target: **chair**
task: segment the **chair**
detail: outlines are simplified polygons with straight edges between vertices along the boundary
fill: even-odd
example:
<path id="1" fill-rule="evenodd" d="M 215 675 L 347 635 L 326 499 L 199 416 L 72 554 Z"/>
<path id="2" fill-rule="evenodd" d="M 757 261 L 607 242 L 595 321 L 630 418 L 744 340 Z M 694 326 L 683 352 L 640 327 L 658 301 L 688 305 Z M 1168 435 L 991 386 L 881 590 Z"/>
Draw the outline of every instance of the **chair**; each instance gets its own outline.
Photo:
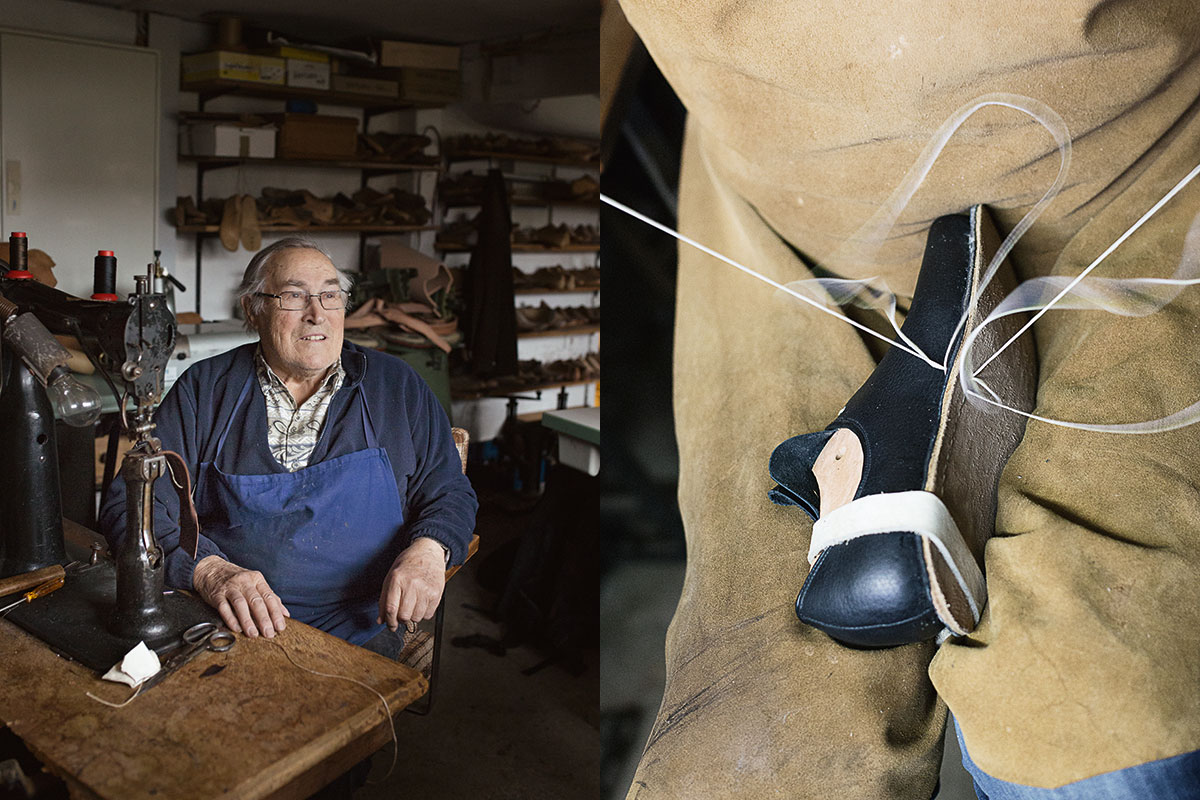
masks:
<path id="1" fill-rule="evenodd" d="M 423 705 L 418 708 L 414 704 L 407 707 L 408 711 L 420 715 L 427 715 L 432 707 L 439 665 L 445 606 L 445 592 L 435 614 L 433 632 L 419 630 L 412 635 L 399 655 L 397 661 L 427 675 L 429 682 L 429 689 Z M 462 472 L 466 472 L 469 441 L 469 434 L 465 429 L 454 427 L 451 432 L 460 457 Z M 472 535 L 464 563 L 477 553 L 479 542 L 479 535 Z M 447 583 L 455 575 L 462 565 L 453 565 L 446 570 L 445 576 Z"/>

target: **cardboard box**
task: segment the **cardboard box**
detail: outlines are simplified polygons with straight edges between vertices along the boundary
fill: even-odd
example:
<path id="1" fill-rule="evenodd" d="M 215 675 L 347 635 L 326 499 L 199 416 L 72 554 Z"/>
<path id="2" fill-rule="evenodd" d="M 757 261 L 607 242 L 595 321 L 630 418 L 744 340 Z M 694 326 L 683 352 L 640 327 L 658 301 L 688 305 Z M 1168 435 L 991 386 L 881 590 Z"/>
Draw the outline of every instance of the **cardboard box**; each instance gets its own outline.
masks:
<path id="1" fill-rule="evenodd" d="M 287 113 L 271 116 L 279 127 L 276 147 L 277 157 L 296 159 L 352 159 L 357 153 L 358 120 L 354 118 L 322 115 Z"/>
<path id="2" fill-rule="evenodd" d="M 362 95 L 391 99 L 396 99 L 398 95 L 398 83 L 394 80 L 387 80 L 349 75 L 340 75 L 334 74 L 332 78 L 332 88 L 334 92 Z"/>
<path id="3" fill-rule="evenodd" d="M 435 70 L 402 68 L 387 70 L 387 74 L 398 81 L 398 98 L 402 101 L 418 103 L 445 104 L 457 101 L 461 95 L 461 73 L 456 70 Z"/>
<path id="4" fill-rule="evenodd" d="M 287 86 L 292 87 L 328 91 L 331 85 L 330 65 L 328 61 L 320 62 L 307 59 L 289 58 L 285 61 L 287 65 Z"/>
<path id="5" fill-rule="evenodd" d="M 184 149 L 185 154 L 197 156 L 217 156 L 267 158 L 274 158 L 276 150 L 276 128 L 272 126 L 261 126 L 257 127 L 243 126 L 233 123 L 211 122 L 193 122 L 185 128 Z"/>
<path id="6" fill-rule="evenodd" d="M 380 67 L 402 67 L 438 70 L 459 70 L 460 47 L 384 40 L 380 44 Z"/>
<path id="7" fill-rule="evenodd" d="M 296 59 L 324 63 L 330 63 L 331 59 L 329 54 L 319 51 L 283 45 L 285 46 L 276 46 L 269 51 L 269 55 L 286 59 Z"/>
<path id="8" fill-rule="evenodd" d="M 183 56 L 181 60 L 181 83 L 186 84 L 221 79 L 273 85 L 285 85 L 285 60 L 280 58 L 228 51 L 211 51 Z"/>

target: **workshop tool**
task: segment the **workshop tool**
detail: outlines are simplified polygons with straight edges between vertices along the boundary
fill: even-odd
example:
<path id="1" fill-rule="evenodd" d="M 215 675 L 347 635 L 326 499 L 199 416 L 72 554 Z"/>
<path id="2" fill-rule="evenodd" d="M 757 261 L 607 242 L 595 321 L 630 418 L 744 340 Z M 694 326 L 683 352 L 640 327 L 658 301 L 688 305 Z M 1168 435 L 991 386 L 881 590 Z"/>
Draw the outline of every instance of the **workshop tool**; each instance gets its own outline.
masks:
<path id="1" fill-rule="evenodd" d="M 26 592 L 21 599 L 0 609 L 0 615 L 23 603 L 32 602 L 33 600 L 49 594 L 63 587 L 65 578 L 65 575 L 61 574 L 42 583 L 31 590 Z"/>
<path id="2" fill-rule="evenodd" d="M 81 299 L 32 280 L 20 259 L 27 246 L 25 234 L 15 235 L 10 247 L 11 265 L 0 266 L 0 355 L 5 383 L 0 392 L 0 437 L 14 461 L 6 472 L 8 484 L 0 497 L 0 577 L 65 563 L 53 412 L 41 387 L 58 387 L 60 418 L 88 424 L 99 409 L 98 397 L 73 379 L 64 365 L 69 354 L 51 334 L 72 336 L 116 398 L 122 427 L 132 444 L 121 471 L 127 490 L 127 528 L 115 553 L 116 575 L 106 561 L 85 575 L 72 576 L 65 590 L 44 602 L 15 609 L 9 618 L 57 649 L 99 671 L 141 639 L 156 650 L 172 645 L 182 629 L 217 618 L 202 600 L 182 594 L 163 595 L 165 560 L 153 532 L 153 483 L 170 470 L 181 495 L 181 543 L 193 554 L 198 530 L 182 459 L 164 450 L 154 434 L 153 413 L 164 393 L 164 374 L 176 340 L 176 322 L 161 293 L 151 292 L 154 273 L 135 276 L 135 291 L 122 300 L 115 299 L 115 254 L 102 250 L 97 259 L 95 294 L 107 299 Z"/>
<path id="3" fill-rule="evenodd" d="M 29 572 L 0 579 L 0 598 L 38 585 L 57 577 L 62 577 L 66 574 L 63 566 L 56 564 Z"/>
<path id="4" fill-rule="evenodd" d="M 200 653 L 206 650 L 212 652 L 225 652 L 231 649 L 236 641 L 233 633 L 210 622 L 203 622 L 188 628 L 182 635 L 183 644 L 169 654 L 163 662 L 160 671 L 143 683 L 139 688 L 139 693 L 145 692 L 188 663 Z"/>

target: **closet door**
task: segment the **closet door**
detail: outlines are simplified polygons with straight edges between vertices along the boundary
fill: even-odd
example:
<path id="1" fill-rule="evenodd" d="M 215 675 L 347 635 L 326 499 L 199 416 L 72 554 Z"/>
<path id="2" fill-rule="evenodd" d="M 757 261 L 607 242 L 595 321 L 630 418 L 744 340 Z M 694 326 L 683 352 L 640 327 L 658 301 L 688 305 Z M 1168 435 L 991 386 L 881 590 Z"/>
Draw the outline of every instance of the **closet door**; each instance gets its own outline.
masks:
<path id="1" fill-rule="evenodd" d="M 44 249 L 57 263 L 55 273 L 61 290 L 86 297 L 92 293 L 92 261 L 98 249 L 114 250 L 118 258 L 118 290 L 123 293 L 133 290 L 133 274 L 144 271 L 156 246 L 159 98 L 158 52 L 140 48 L 33 34 L 0 32 L 0 164 L 4 172 L 1 223 L 4 242 L 12 231 L 26 231 L 32 248 Z"/>

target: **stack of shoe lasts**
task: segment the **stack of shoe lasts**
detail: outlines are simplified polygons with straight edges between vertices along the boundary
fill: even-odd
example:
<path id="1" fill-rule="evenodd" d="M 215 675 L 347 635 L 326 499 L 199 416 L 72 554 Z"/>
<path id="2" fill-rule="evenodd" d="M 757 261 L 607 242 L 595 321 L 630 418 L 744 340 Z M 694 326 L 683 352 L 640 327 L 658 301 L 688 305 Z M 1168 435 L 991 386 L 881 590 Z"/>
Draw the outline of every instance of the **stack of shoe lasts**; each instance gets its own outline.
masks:
<path id="1" fill-rule="evenodd" d="M 513 266 L 514 288 L 519 289 L 575 290 L 580 289 L 598 289 L 600 285 L 600 271 L 598 267 L 592 267 L 568 270 L 560 265 L 538 268 L 532 273 L 526 273 Z"/>
<path id="2" fill-rule="evenodd" d="M 599 267 L 585 267 L 573 271 L 574 288 L 599 289 L 601 285 L 601 275 Z"/>
<path id="3" fill-rule="evenodd" d="M 579 225 L 572 228 L 570 234 L 572 245 L 586 245 L 599 244 L 600 240 L 600 233 L 598 227 L 593 225 Z"/>
<path id="4" fill-rule="evenodd" d="M 546 200 L 544 181 L 512 181 L 509 185 L 509 196 L 512 203 L 516 205 L 542 205 Z"/>
<path id="5" fill-rule="evenodd" d="M 531 242 L 551 248 L 565 248 L 571 243 L 570 227 L 564 223 L 558 225 L 547 225 L 534 231 L 531 236 Z"/>
<path id="6" fill-rule="evenodd" d="M 444 149 L 448 156 L 464 156 L 474 153 L 507 154 L 517 157 L 555 158 L 568 159 L 586 162 L 599 160 L 599 144 L 594 142 L 564 138 L 530 140 L 510 137 L 504 134 L 490 133 L 483 136 L 465 135 L 449 137 L 445 140 Z"/>
<path id="7" fill-rule="evenodd" d="M 436 244 L 440 247 L 462 247 L 469 248 L 474 246 L 477 241 L 478 233 L 477 218 L 470 218 L 464 215 L 459 215 L 456 219 L 444 224 L 439 230 L 436 237 Z"/>
<path id="8" fill-rule="evenodd" d="M 514 224 L 510 237 L 511 243 L 515 245 L 531 245 L 556 250 L 578 245 L 598 246 L 600 234 L 596 225 L 578 225 L 573 227 L 565 224 L 548 225 L 535 229 Z M 453 221 L 444 224 L 437 234 L 437 246 L 473 247 L 477 239 L 476 219 L 461 215 Z"/>
<path id="9" fill-rule="evenodd" d="M 174 223 L 177 228 L 196 225 L 219 225 L 223 202 L 209 200 L 204 203 L 204 208 L 198 208 L 192 196 L 179 196 L 174 210 Z"/>
<path id="10" fill-rule="evenodd" d="M 227 250 L 236 251 L 240 243 L 250 250 L 258 250 L 261 244 L 260 220 L 254 199 L 247 195 L 237 195 L 222 199 L 217 198 L 206 200 L 199 209 L 191 196 L 178 197 L 174 212 L 175 227 L 217 225 L 221 243 Z"/>
<path id="11" fill-rule="evenodd" d="M 321 198 L 306 190 L 290 190 L 266 187 L 259 198 L 243 195 L 205 201 L 202 208 L 197 208 L 191 196 L 179 197 L 174 212 L 174 220 L 177 227 L 192 225 L 219 225 L 219 240 L 227 250 L 236 251 L 239 243 L 254 252 L 261 247 L 261 230 L 318 227 L 325 225 L 377 225 L 418 226 L 427 224 L 431 216 L 422 196 L 397 189 L 384 193 L 368 188 L 361 189 L 351 197 L 341 194 L 329 199 Z"/>
<path id="12" fill-rule="evenodd" d="M 598 181 L 590 175 L 586 175 L 572 181 L 560 180 L 548 181 L 540 185 L 545 199 L 552 202 L 574 202 L 595 201 L 599 199 L 600 186 Z"/>
<path id="13" fill-rule="evenodd" d="M 515 309 L 517 332 L 536 332 L 554 330 L 567 330 L 592 326 L 599 323 L 599 308 L 591 308 L 583 306 L 550 308 L 544 301 L 539 306 L 520 306 Z"/>
<path id="14" fill-rule="evenodd" d="M 423 196 L 395 188 L 387 192 L 381 192 L 365 186 L 350 197 L 340 193 L 332 199 L 334 224 L 345 225 L 391 225 L 418 226 L 427 224 L 431 217 Z"/>
<path id="15" fill-rule="evenodd" d="M 564 223 L 556 225 L 547 225 L 537 229 L 514 226 L 511 238 L 512 244 L 538 245 L 553 249 L 564 249 L 574 245 L 597 245 L 599 241 L 599 229 L 593 225 L 580 225 L 572 227 Z"/>
<path id="16" fill-rule="evenodd" d="M 421 165 L 433 165 L 439 163 L 440 159 L 437 155 L 426 154 L 425 149 L 432 143 L 428 137 L 418 134 L 399 134 L 380 132 L 367 134 L 359 134 L 357 158 L 361 160 L 376 160 L 382 162 Z"/>
<path id="17" fill-rule="evenodd" d="M 600 378 L 600 361 L 598 353 L 589 353 L 581 357 L 544 363 L 537 360 L 519 360 L 516 375 L 482 378 L 467 374 L 451 375 L 451 387 L 454 394 L 459 397 L 495 395 L 565 384 L 596 380 Z"/>
<path id="18" fill-rule="evenodd" d="M 485 176 L 468 172 L 444 176 L 438 184 L 438 197 L 444 206 L 467 205 L 480 205 L 486 180 Z"/>

